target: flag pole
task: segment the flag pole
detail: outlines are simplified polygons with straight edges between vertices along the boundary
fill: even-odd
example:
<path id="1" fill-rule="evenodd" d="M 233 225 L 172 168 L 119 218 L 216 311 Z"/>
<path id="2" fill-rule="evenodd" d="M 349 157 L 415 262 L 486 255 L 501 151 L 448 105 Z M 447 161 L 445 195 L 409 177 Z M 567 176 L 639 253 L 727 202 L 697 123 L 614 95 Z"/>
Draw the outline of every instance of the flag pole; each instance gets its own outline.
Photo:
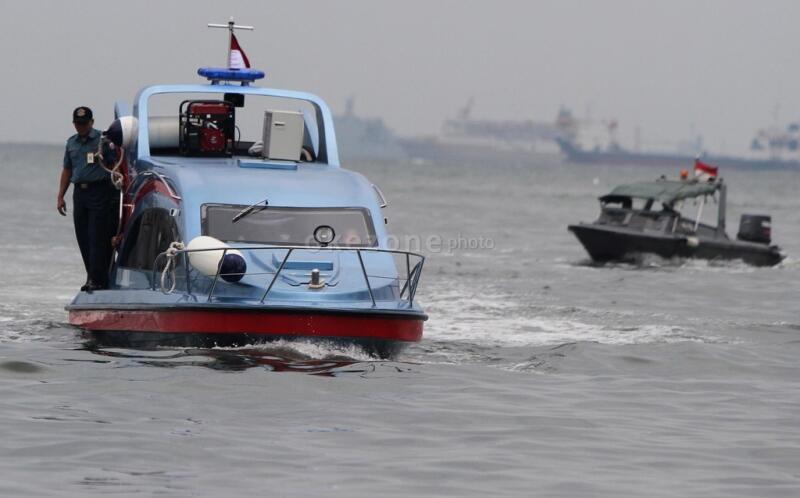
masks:
<path id="1" fill-rule="evenodd" d="M 229 35 L 229 39 L 227 55 L 227 59 L 226 63 L 228 68 L 230 69 L 231 63 L 231 54 L 233 37 L 234 29 L 234 18 L 231 16 L 228 23 Z"/>
<path id="2" fill-rule="evenodd" d="M 232 16 L 230 18 L 227 24 L 209 23 L 208 22 L 207 26 L 213 28 L 223 28 L 229 30 L 229 40 L 227 52 L 226 56 L 225 67 L 230 67 L 230 56 L 232 48 L 232 43 L 234 31 L 235 29 L 252 30 L 256 29 L 252 26 L 236 25 Z"/>

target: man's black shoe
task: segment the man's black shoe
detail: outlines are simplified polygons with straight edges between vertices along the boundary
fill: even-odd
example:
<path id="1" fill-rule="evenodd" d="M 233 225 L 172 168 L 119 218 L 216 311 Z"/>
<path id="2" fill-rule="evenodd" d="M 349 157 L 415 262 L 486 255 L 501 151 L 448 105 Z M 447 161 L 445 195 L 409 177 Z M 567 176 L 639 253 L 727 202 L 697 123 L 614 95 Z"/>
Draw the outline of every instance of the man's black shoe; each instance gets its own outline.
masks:
<path id="1" fill-rule="evenodd" d="M 85 284 L 80 287 L 80 291 L 87 291 L 92 284 L 92 282 L 88 277 L 85 283 Z"/>
<path id="2" fill-rule="evenodd" d="M 87 293 L 91 293 L 96 290 L 102 290 L 106 288 L 105 286 L 100 285 L 92 283 L 91 283 L 87 286 L 86 291 Z"/>

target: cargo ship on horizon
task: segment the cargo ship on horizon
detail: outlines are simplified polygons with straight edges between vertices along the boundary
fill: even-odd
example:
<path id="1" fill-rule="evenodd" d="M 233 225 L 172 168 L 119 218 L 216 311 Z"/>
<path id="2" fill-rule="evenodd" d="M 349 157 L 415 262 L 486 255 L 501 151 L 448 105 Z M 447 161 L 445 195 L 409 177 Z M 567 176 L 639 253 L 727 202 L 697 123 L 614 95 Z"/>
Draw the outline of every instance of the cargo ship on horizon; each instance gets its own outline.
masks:
<path id="1" fill-rule="evenodd" d="M 554 139 L 568 162 L 584 164 L 631 165 L 671 168 L 689 167 L 696 158 L 723 168 L 761 170 L 800 170 L 800 123 L 791 123 L 783 129 L 776 127 L 759 130 L 750 145 L 753 157 L 711 154 L 702 149 L 702 140 L 699 136 L 680 150 L 666 151 L 648 151 L 630 150 L 621 146 L 616 138 L 617 122 L 613 120 L 603 122 L 608 134 L 607 144 L 587 147 L 580 142 L 579 135 L 582 125 L 567 108 L 562 108 L 559 112 L 556 124 L 561 133 Z"/>

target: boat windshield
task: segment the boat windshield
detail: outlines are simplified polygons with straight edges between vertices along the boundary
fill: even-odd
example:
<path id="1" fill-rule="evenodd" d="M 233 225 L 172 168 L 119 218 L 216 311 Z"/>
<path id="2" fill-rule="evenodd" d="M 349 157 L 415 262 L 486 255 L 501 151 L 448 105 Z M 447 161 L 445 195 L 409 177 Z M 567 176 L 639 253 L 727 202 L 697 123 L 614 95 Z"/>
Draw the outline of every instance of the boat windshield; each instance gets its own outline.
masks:
<path id="1" fill-rule="evenodd" d="M 377 239 L 372 221 L 367 209 L 351 207 L 319 208 L 270 207 L 249 214 L 234 223 L 232 219 L 248 206 L 242 205 L 207 204 L 202 206 L 202 234 L 210 236 L 226 242 L 233 242 L 277 245 L 320 246 L 314 236 L 315 230 L 321 226 L 330 226 L 335 234 L 330 246 L 359 247 L 377 247 Z"/>

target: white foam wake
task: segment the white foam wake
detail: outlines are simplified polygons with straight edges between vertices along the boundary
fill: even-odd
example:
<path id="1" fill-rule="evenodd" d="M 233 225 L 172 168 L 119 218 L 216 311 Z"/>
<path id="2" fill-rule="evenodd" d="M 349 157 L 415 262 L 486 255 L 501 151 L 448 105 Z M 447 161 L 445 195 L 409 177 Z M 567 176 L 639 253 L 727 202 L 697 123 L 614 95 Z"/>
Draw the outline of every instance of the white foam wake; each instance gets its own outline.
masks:
<path id="1" fill-rule="evenodd" d="M 698 335 L 683 327 L 671 325 L 647 324 L 627 326 L 616 326 L 586 323 L 580 321 L 549 318 L 508 317 L 507 318 L 477 321 L 473 320 L 462 321 L 452 320 L 444 327 L 431 327 L 426 330 L 426 339 L 437 341 L 462 341 L 486 346 L 507 347 L 542 346 L 584 341 L 618 345 L 652 343 L 670 343 L 687 341 L 704 342 L 720 342 L 721 338 Z"/>
<path id="2" fill-rule="evenodd" d="M 479 295 L 464 295 L 453 288 L 441 293 L 434 293 L 426 299 L 426 307 L 431 319 L 425 324 L 425 340 L 470 343 L 483 346 L 504 347 L 543 346 L 585 341 L 613 344 L 670 343 L 686 341 L 707 342 L 725 342 L 722 338 L 699 333 L 682 323 L 678 324 L 670 317 L 662 314 L 647 316 L 621 311 L 597 310 L 520 302 L 512 295 L 485 294 Z"/>

